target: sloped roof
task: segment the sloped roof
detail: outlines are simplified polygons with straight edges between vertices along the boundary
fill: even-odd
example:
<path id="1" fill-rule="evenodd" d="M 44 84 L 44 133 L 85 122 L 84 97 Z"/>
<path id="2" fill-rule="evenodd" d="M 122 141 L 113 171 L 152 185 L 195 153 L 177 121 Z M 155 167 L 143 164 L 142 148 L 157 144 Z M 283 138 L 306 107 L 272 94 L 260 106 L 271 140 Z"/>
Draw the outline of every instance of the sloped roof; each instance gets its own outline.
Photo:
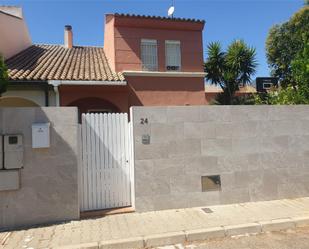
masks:
<path id="1" fill-rule="evenodd" d="M 223 92 L 221 88 L 221 87 L 213 85 L 205 85 L 205 92 L 208 93 L 219 93 Z M 255 93 L 257 92 L 255 87 L 250 85 L 245 85 L 247 86 L 240 87 L 238 91 L 236 92 L 239 93 Z"/>
<path id="2" fill-rule="evenodd" d="M 210 85 L 206 84 L 205 87 L 205 92 L 208 93 L 218 93 L 223 92 L 221 88 L 221 87 L 214 85 Z"/>
<path id="3" fill-rule="evenodd" d="M 120 73 L 116 73 L 111 70 L 104 52 L 103 47 L 89 47 L 75 46 L 72 48 L 66 48 L 61 45 L 33 45 L 5 61 L 8 68 L 9 76 L 11 80 L 67 80 L 94 81 L 123 81 L 125 77 Z"/>
<path id="4" fill-rule="evenodd" d="M 255 87 L 250 85 L 245 85 L 247 86 L 240 87 L 240 90 L 239 88 L 238 92 L 243 93 L 257 93 L 257 91 Z"/>
<path id="5" fill-rule="evenodd" d="M 139 18 L 144 19 L 155 19 L 162 20 L 179 21 L 190 22 L 205 23 L 205 20 L 195 19 L 188 18 L 184 18 L 166 17 L 158 16 L 144 15 L 130 14 L 118 13 L 113 14 L 116 16 L 123 17 Z"/>

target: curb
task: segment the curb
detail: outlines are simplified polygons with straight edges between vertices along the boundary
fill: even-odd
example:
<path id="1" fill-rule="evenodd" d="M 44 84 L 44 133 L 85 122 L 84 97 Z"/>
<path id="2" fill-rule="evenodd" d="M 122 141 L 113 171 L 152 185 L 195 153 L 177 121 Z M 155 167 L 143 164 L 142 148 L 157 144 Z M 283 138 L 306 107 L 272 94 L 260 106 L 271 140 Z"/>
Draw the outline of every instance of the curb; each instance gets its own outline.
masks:
<path id="1" fill-rule="evenodd" d="M 303 216 L 299 217 L 291 218 L 293 222 L 294 222 L 296 227 L 301 227 L 308 226 L 309 224 L 309 216 Z"/>
<path id="2" fill-rule="evenodd" d="M 291 218 L 286 218 L 288 219 L 279 219 L 268 221 L 263 221 L 259 222 L 262 228 L 262 232 L 267 232 L 276 231 L 285 230 L 293 228 L 297 227 L 296 226 L 294 222 L 293 222 Z"/>
<path id="3" fill-rule="evenodd" d="M 186 237 L 184 232 L 173 232 L 171 233 L 159 234 L 155 235 L 145 236 L 144 239 L 144 246 L 146 247 L 150 247 L 166 245 L 171 245 L 180 243 L 184 243 L 186 241 Z"/>
<path id="4" fill-rule="evenodd" d="M 189 242 L 197 241 L 202 240 L 212 239 L 217 238 L 222 238 L 226 236 L 225 231 L 223 227 L 213 227 L 215 228 L 202 229 L 194 230 L 190 230 L 185 232 L 186 236 L 186 240 Z"/>
<path id="5" fill-rule="evenodd" d="M 57 247 L 53 247 L 53 249 L 97 249 L 99 248 L 99 244 L 96 242 L 92 243 L 88 243 L 72 245 L 61 246 Z"/>
<path id="6" fill-rule="evenodd" d="M 301 216 L 303 217 L 298 217 L 256 222 L 236 225 L 232 225 L 202 229 L 166 233 L 162 234 L 154 234 L 149 236 L 120 239 L 75 245 L 59 247 L 55 247 L 54 249 L 142 249 L 146 247 L 164 246 L 188 242 L 201 241 L 203 240 L 220 238 L 246 234 L 255 234 L 259 233 L 292 229 L 292 228 L 308 226 L 309 224 L 309 216 Z"/>
<path id="7" fill-rule="evenodd" d="M 257 223 L 245 223 L 247 224 L 234 225 L 228 226 L 224 226 L 225 231 L 225 235 L 228 237 L 233 236 L 245 234 L 252 234 L 261 233 L 262 231 L 261 225 Z"/>
<path id="8" fill-rule="evenodd" d="M 142 237 L 134 237 L 136 238 L 120 239 L 113 240 L 107 241 L 103 241 L 99 243 L 99 249 L 131 249 L 140 248 L 144 248 L 144 238 Z"/>

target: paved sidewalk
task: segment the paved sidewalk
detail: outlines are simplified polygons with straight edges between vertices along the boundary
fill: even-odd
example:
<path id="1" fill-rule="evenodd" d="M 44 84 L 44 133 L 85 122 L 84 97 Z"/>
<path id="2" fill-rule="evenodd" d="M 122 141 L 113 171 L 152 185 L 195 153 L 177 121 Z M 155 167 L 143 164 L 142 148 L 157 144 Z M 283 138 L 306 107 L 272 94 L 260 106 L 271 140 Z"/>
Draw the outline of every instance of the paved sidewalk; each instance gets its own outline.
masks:
<path id="1" fill-rule="evenodd" d="M 11 249 L 26 248 L 30 249 L 45 248 L 56 248 L 61 246 L 82 244 L 96 242 L 92 244 L 88 244 L 86 248 L 98 248 L 99 242 L 102 248 L 130 248 L 139 248 L 140 245 L 153 246 L 168 244 L 181 243 L 185 240 L 193 239 L 205 235 L 205 229 L 213 235 L 219 236 L 222 232 L 226 235 L 231 235 L 243 233 L 270 230 L 283 229 L 303 224 L 309 224 L 309 196 L 308 198 L 288 199 L 273 201 L 238 204 L 216 206 L 212 206 L 205 212 L 200 208 L 194 208 L 151 212 L 114 215 L 101 218 L 78 221 L 74 221 L 66 223 L 22 230 L 12 232 L 4 244 L 0 248 Z M 117 242 L 113 247 L 110 245 Z M 4 235 L 0 232 L 0 237 Z"/>

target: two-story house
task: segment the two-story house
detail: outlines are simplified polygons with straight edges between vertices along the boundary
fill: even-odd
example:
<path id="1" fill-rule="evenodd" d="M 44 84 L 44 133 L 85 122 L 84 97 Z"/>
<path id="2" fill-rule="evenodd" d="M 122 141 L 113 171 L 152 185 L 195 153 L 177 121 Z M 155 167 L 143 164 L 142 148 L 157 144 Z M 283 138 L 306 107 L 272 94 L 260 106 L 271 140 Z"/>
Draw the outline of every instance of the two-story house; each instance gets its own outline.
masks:
<path id="1" fill-rule="evenodd" d="M 200 21 L 181 19 L 174 19 L 155 17 L 113 14 L 106 14 L 104 42 L 104 51 L 111 70 L 122 74 L 126 83 L 122 86 L 102 87 L 89 87 L 85 85 L 60 87 L 61 105 L 81 105 L 83 110 L 98 111 L 107 109 L 123 111 L 127 111 L 130 106 L 149 105 L 200 105 L 205 103 L 204 86 L 202 31 L 205 23 Z M 95 101 L 94 97 L 107 101 L 114 105 L 114 108 Z"/>
<path id="2" fill-rule="evenodd" d="M 63 106 L 78 106 L 81 112 L 127 112 L 130 106 L 148 105 L 153 106 L 180 105 L 205 105 L 203 58 L 203 50 L 202 33 L 205 21 L 188 19 L 116 14 L 107 14 L 105 24 L 104 47 L 93 47 L 75 46 L 73 42 L 73 32 L 71 26 L 65 26 L 65 32 L 64 45 L 33 45 L 7 60 L 11 82 L 25 84 L 46 84 L 48 87 L 45 105 L 53 104 Z M 53 95 L 48 91 L 54 91 Z M 50 96 L 54 96 L 52 100 Z"/>

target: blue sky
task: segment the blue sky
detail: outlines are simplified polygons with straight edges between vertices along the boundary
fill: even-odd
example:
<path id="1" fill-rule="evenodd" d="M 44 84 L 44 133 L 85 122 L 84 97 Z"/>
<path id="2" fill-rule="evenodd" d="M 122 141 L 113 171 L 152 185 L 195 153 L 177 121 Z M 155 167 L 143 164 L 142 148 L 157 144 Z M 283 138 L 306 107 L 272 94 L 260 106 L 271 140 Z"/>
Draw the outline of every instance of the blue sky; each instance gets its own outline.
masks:
<path id="1" fill-rule="evenodd" d="M 29 27 L 33 43 L 63 44 L 63 29 L 65 24 L 71 24 L 73 27 L 75 45 L 90 45 L 103 46 L 104 18 L 104 14 L 117 12 L 122 13 L 130 13 L 165 16 L 172 0 L 80 0 L 76 1 L 70 0 L 0 0 L 0 4 L 11 5 L 21 5 L 24 10 L 24 14 Z M 265 41 L 268 31 L 272 25 L 286 21 L 295 12 L 303 6 L 303 0 L 175 0 L 176 11 L 175 12 L 175 17 L 184 17 L 204 19 L 206 23 L 203 35 L 204 39 L 204 51 L 206 51 L 206 45 L 212 41 L 220 41 L 224 47 L 236 39 L 243 39 L 250 45 L 257 49 L 257 58 L 259 65 L 256 76 L 265 76 L 269 75 L 269 70 L 266 62 L 265 53 Z"/>

